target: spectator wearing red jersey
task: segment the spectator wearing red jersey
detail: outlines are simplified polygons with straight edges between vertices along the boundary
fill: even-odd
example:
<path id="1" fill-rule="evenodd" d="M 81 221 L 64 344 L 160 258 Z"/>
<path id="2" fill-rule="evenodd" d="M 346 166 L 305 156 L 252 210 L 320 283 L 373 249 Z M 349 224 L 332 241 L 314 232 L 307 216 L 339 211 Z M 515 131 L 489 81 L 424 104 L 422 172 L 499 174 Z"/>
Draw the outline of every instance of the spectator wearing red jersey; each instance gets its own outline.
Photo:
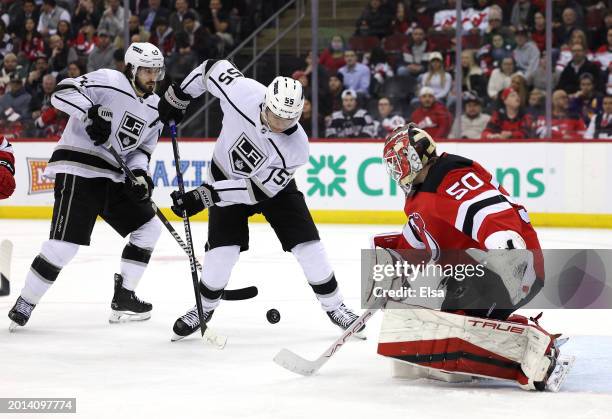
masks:
<path id="1" fill-rule="evenodd" d="M 612 27 L 607 29 L 607 43 L 601 46 L 595 51 L 593 59 L 595 62 L 599 63 L 602 71 L 606 71 L 609 69 L 612 62 Z"/>
<path id="2" fill-rule="evenodd" d="M 481 138 L 486 139 L 520 139 L 529 138 L 531 132 L 532 120 L 530 116 L 524 112 L 520 105 L 520 98 L 518 93 L 511 88 L 506 88 L 502 93 L 501 97 L 505 106 L 494 112 L 490 120 L 482 134 Z"/>
<path id="3" fill-rule="evenodd" d="M 545 51 L 546 47 L 546 21 L 545 16 L 542 12 L 538 11 L 534 14 L 533 19 L 531 37 L 540 51 Z M 553 35 L 552 44 L 553 46 L 557 45 L 554 32 L 553 31 Z"/>
<path id="4" fill-rule="evenodd" d="M 552 102 L 553 106 L 552 113 L 551 130 L 550 137 L 554 139 L 570 139 L 581 138 L 584 133 L 586 126 L 584 122 L 577 113 L 573 113 L 569 112 L 569 98 L 567 93 L 562 90 L 557 90 L 553 93 Z M 535 128 L 537 136 L 541 138 L 547 138 L 546 121 L 546 117 L 543 115 L 537 119 Z"/>
<path id="5" fill-rule="evenodd" d="M 329 46 L 323 50 L 319 57 L 319 64 L 321 65 L 331 74 L 337 73 L 338 69 L 344 66 L 346 62 L 344 58 L 345 42 L 342 36 L 338 35 L 334 35 L 331 39 Z"/>
<path id="6" fill-rule="evenodd" d="M 27 18 L 25 22 L 25 29 L 20 48 L 20 55 L 25 58 L 31 63 L 34 62 L 38 54 L 43 54 L 45 47 L 42 35 L 36 31 L 36 22 L 31 18 Z"/>
<path id="7" fill-rule="evenodd" d="M 149 42 L 158 47 L 166 57 L 171 55 L 174 49 L 175 45 L 175 35 L 173 29 L 169 26 L 169 22 L 167 18 L 163 17 L 157 17 L 155 21 Z"/>
<path id="8" fill-rule="evenodd" d="M 447 108 L 441 102 L 437 101 L 432 88 L 426 86 L 420 89 L 419 98 L 420 106 L 415 109 L 410 118 L 418 127 L 424 129 L 434 138 L 447 138 L 451 128 L 451 116 Z"/>

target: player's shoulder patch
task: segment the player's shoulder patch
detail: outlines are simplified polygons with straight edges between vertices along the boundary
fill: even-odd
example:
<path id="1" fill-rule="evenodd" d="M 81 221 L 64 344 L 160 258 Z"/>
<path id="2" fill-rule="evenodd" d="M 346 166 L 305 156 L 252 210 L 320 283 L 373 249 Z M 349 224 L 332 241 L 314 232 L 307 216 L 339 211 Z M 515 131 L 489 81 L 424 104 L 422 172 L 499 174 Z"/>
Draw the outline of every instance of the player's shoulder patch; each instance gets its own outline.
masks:
<path id="1" fill-rule="evenodd" d="M 428 192 L 435 193 L 437 189 L 447 174 L 453 170 L 472 167 L 473 161 L 469 159 L 456 155 L 444 153 L 438 159 L 430 169 L 428 174 L 420 189 L 421 192 Z"/>

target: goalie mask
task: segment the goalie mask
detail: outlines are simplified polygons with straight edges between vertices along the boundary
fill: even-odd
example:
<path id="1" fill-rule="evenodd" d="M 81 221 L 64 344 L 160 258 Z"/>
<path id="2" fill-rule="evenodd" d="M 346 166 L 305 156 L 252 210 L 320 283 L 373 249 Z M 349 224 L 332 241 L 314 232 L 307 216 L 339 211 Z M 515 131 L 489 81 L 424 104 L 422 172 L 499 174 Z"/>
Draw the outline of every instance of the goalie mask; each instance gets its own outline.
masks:
<path id="1" fill-rule="evenodd" d="M 415 123 L 410 123 L 396 129 L 386 138 L 383 155 L 387 171 L 392 179 L 396 181 L 403 190 L 408 194 L 412 189 L 412 185 L 416 177 L 423 168 L 436 154 L 436 144 L 428 133 L 424 130 L 416 127 Z"/>

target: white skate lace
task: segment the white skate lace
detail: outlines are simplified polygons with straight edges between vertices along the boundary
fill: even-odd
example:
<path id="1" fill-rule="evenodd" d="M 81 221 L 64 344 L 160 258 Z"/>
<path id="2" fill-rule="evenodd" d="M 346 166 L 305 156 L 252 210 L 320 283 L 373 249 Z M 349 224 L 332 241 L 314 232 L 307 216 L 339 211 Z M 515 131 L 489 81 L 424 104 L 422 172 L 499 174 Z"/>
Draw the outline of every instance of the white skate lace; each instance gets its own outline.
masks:
<path id="1" fill-rule="evenodd" d="M 23 298 L 19 297 L 16 303 L 16 311 L 29 317 L 35 305 L 33 305 L 24 300 Z"/>
<path id="2" fill-rule="evenodd" d="M 198 308 L 194 307 L 181 318 L 183 322 L 184 322 L 191 327 L 199 326 L 200 323 L 198 314 L 197 309 Z"/>
<path id="3" fill-rule="evenodd" d="M 331 317 L 339 324 L 343 327 L 346 328 L 359 317 L 353 313 L 342 304 L 339 308 L 330 312 Z"/>

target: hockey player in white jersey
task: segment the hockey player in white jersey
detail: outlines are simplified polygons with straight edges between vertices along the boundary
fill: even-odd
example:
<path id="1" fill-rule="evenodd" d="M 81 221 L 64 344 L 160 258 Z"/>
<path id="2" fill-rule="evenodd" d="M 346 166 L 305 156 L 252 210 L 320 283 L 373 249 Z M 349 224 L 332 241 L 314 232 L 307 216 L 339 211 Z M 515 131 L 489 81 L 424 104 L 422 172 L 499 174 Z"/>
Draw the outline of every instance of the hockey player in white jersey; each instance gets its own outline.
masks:
<path id="1" fill-rule="evenodd" d="M 173 192 L 173 211 L 180 216 L 185 209 L 189 217 L 207 208 L 209 212 L 208 240 L 206 246 L 200 289 L 205 321 L 209 321 L 229 280 L 231 272 L 241 252 L 247 250 L 249 245 L 248 217 L 256 213 L 262 213 L 273 228 L 284 250 L 292 253 L 300 263 L 308 282 L 333 324 L 345 329 L 358 317 L 344 305 L 333 271 L 313 220 L 293 177 L 297 169 L 309 160 L 308 138 L 298 121 L 302 112 L 304 98 L 301 83 L 286 77 L 276 77 L 267 88 L 255 80 L 244 77 L 228 60 L 210 60 L 205 61 L 188 75 L 180 85 L 171 85 L 160 100 L 159 109 L 160 119 L 166 123 L 172 120 L 179 123 L 190 101 L 207 91 L 220 99 L 223 116 L 222 129 L 215 146 L 207 182 L 183 195 Z M 195 306 L 174 323 L 174 341 L 194 333 L 200 326 Z"/>
<path id="2" fill-rule="evenodd" d="M 154 186 L 148 172 L 150 157 L 158 141 L 163 125 L 159 120 L 157 106 L 159 98 L 154 92 L 156 83 L 164 77 L 164 58 L 158 48 L 148 43 L 132 43 L 125 53 L 126 68 L 124 73 L 113 70 L 101 69 L 76 78 L 61 80 L 51 97 L 52 105 L 70 115 L 69 121 L 45 171 L 45 176 L 55 179 L 55 200 L 49 239 L 43 243 L 40 253 L 34 260 L 27 275 L 25 285 L 9 314 L 13 329 L 17 325 L 24 326 L 41 298 L 57 278 L 61 270 L 76 254 L 80 245 L 89 245 L 96 217 L 100 216 L 123 237 L 129 235 L 129 240 L 122 253 L 120 263 L 120 274 L 115 274 L 114 295 L 111 304 L 111 322 L 149 319 L 152 305 L 137 298 L 134 290 L 143 274 L 161 232 L 161 223 L 156 217 L 149 200 Z M 128 180 L 106 147 L 113 147 L 124 159 L 139 181 L 136 185 Z"/>

